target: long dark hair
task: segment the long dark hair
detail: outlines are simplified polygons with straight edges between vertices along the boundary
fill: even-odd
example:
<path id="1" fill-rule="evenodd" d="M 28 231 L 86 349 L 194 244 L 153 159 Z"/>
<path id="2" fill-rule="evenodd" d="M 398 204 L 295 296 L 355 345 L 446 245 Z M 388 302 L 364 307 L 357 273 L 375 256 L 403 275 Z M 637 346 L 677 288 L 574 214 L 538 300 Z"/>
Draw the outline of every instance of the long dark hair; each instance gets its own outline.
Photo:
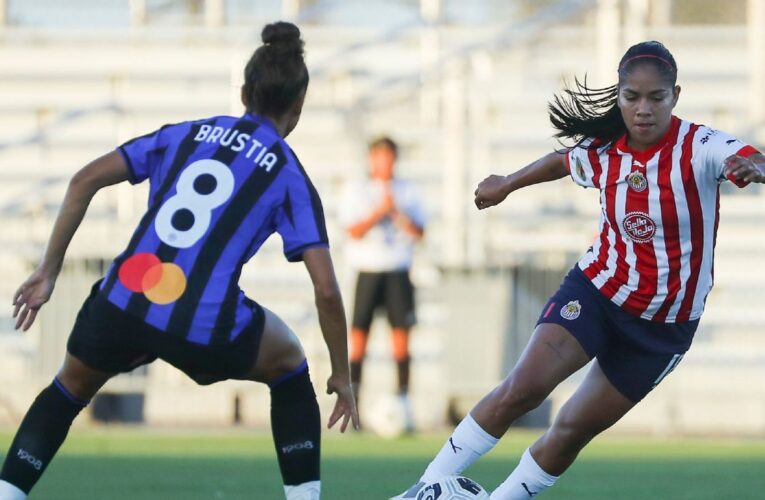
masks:
<path id="1" fill-rule="evenodd" d="M 261 35 L 263 45 L 256 49 L 246 65 L 244 72 L 244 83 L 242 89 L 242 99 L 248 111 L 270 116 L 282 116 L 308 86 L 309 76 L 304 59 L 304 43 L 300 36 L 300 30 L 293 24 L 286 22 L 277 22 L 264 26 Z"/>
<path id="2" fill-rule="evenodd" d="M 581 81 L 575 78 L 575 87 L 563 89 L 563 95 L 555 95 L 553 100 L 548 106 L 550 120 L 557 133 L 553 135 L 560 140 L 569 139 L 575 141 L 574 147 L 578 147 L 587 138 L 595 138 L 602 147 L 609 145 L 626 133 L 627 129 L 617 104 L 619 86 L 637 64 L 653 64 L 657 69 L 664 80 L 674 86 L 677 78 L 677 67 L 674 57 L 664 45 L 657 41 L 648 41 L 636 44 L 629 48 L 623 56 L 619 64 L 618 71 L 619 83 L 603 88 L 588 88 L 586 77 Z"/>

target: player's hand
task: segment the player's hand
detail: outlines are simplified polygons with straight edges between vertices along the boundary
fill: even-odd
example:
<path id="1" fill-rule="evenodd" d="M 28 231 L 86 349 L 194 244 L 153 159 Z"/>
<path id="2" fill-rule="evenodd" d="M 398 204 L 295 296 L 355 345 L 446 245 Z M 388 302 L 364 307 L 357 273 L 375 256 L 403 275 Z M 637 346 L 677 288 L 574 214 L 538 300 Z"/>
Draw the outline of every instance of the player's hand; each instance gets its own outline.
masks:
<path id="1" fill-rule="evenodd" d="M 51 277 L 48 273 L 38 269 L 21 285 L 14 295 L 13 300 L 14 311 L 12 316 L 16 319 L 15 330 L 21 329 L 26 332 L 34 322 L 39 308 L 50 299 L 55 283 L 55 277 Z"/>
<path id="2" fill-rule="evenodd" d="M 507 186 L 507 176 L 491 175 L 482 181 L 474 192 L 475 196 L 475 204 L 480 211 L 500 203 L 506 198 L 509 193 Z"/>
<path id="3" fill-rule="evenodd" d="M 333 375 L 328 379 L 327 386 L 327 393 L 330 394 L 336 393 L 338 397 L 334 408 L 329 418 L 328 428 L 332 428 L 342 417 L 342 422 L 340 428 L 341 433 L 346 431 L 349 421 L 351 421 L 354 429 L 358 430 L 360 425 L 354 395 L 349 380 L 345 377 L 337 377 Z"/>
<path id="4" fill-rule="evenodd" d="M 750 182 L 761 183 L 765 182 L 765 174 L 751 159 L 736 155 L 732 155 L 724 160 L 725 172 L 726 177 L 730 178 L 731 176 L 735 179 L 739 181 L 750 183 Z"/>
<path id="5" fill-rule="evenodd" d="M 380 212 L 384 214 L 391 214 L 397 211 L 394 199 L 393 194 L 389 186 L 385 190 L 379 208 Z"/>

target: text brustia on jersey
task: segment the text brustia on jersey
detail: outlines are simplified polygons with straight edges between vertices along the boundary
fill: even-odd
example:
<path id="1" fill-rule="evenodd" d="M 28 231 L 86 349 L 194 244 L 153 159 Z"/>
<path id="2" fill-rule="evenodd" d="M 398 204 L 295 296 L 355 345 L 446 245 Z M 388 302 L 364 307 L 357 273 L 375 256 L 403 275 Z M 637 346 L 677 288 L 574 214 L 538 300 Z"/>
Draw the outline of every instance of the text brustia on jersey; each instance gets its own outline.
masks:
<path id="1" fill-rule="evenodd" d="M 194 139 L 196 142 L 216 143 L 228 148 L 235 152 L 240 152 L 248 148 L 245 157 L 248 158 L 253 158 L 253 162 L 264 168 L 268 173 L 276 164 L 278 159 L 276 154 L 270 152 L 266 146 L 256 139 L 252 138 L 250 134 L 242 132 L 234 128 L 226 128 L 219 126 L 212 126 L 207 124 L 203 124 Z"/>

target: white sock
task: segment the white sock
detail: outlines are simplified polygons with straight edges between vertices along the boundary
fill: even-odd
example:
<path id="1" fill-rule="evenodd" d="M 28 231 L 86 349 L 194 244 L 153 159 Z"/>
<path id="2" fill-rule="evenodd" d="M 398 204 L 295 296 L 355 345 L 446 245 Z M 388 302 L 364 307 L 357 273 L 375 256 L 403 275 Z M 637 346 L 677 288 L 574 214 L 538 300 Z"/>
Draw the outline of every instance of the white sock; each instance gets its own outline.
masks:
<path id="1" fill-rule="evenodd" d="M 426 469 L 420 480 L 428 484 L 448 475 L 459 474 L 481 456 L 491 450 L 499 440 L 489 434 L 468 414 L 455 429 L 452 435 Z"/>
<path id="2" fill-rule="evenodd" d="M 26 500 L 27 496 L 24 492 L 17 487 L 3 480 L 0 480 L 0 499 L 5 500 Z"/>
<path id="3" fill-rule="evenodd" d="M 490 500 L 526 500 L 536 495 L 554 484 L 558 478 L 547 473 L 537 464 L 527 447 L 524 453 L 519 464 L 509 476 L 490 496 Z"/>
<path id="4" fill-rule="evenodd" d="M 319 500 L 320 496 L 321 485 L 321 481 L 309 481 L 311 482 L 302 483 L 298 485 L 290 486 L 285 485 L 284 488 L 286 500 Z"/>

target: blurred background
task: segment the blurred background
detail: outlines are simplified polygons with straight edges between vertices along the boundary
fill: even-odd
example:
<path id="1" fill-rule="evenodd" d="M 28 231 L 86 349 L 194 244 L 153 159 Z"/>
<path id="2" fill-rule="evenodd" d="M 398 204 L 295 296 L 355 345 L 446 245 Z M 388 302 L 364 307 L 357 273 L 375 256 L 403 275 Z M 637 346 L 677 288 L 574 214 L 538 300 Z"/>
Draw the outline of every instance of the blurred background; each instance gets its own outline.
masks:
<path id="1" fill-rule="evenodd" d="M 351 307 L 353 276 L 344 260 L 345 235 L 338 222 L 339 194 L 345 183 L 367 175 L 366 142 L 378 133 L 390 134 L 401 146 L 398 174 L 418 184 L 430 221 L 413 268 L 420 321 L 412 336 L 412 403 L 418 429 L 442 429 L 460 417 L 513 367 L 544 303 L 595 236 L 599 210 L 597 193 L 565 180 L 516 192 L 501 207 L 480 213 L 471 205 L 475 184 L 491 173 L 510 173 L 556 147 L 545 104 L 575 75 L 602 86 L 615 83 L 617 62 L 629 44 L 648 39 L 664 41 L 677 60 L 682 93 L 676 113 L 683 118 L 721 128 L 763 149 L 765 138 L 765 0 L 384 0 L 0 0 L 0 304 L 0 426 L 15 427 L 38 391 L 49 383 L 61 362 L 74 318 L 91 285 L 125 246 L 146 205 L 147 186 L 120 185 L 99 193 L 71 246 L 53 298 L 27 335 L 13 331 L 11 295 L 39 260 L 70 176 L 88 161 L 164 124 L 219 114 L 242 114 L 239 93 L 244 63 L 259 44 L 262 25 L 280 19 L 296 22 L 303 31 L 311 80 L 302 120 L 289 140 L 321 193 L 347 308 Z M 760 260 L 765 243 L 765 194 L 758 184 L 739 191 L 724 185 L 721 203 L 722 217 L 716 251 L 715 286 L 692 348 L 676 371 L 614 429 L 615 433 L 765 435 L 765 268 Z M 159 425 L 267 427 L 269 399 L 265 386 L 232 381 L 201 388 L 163 362 L 112 379 L 77 426 L 97 422 L 142 422 Z M 280 314 L 303 340 L 319 394 L 330 369 L 314 310 L 312 289 L 303 266 L 285 262 L 277 237 L 246 266 L 240 283 L 248 295 Z M 395 380 L 386 322 L 376 320 L 366 363 L 362 412 L 367 415 L 385 413 Z M 582 374 L 575 375 L 523 424 L 543 427 L 574 389 Z M 325 415 L 333 398 L 319 395 Z"/>

